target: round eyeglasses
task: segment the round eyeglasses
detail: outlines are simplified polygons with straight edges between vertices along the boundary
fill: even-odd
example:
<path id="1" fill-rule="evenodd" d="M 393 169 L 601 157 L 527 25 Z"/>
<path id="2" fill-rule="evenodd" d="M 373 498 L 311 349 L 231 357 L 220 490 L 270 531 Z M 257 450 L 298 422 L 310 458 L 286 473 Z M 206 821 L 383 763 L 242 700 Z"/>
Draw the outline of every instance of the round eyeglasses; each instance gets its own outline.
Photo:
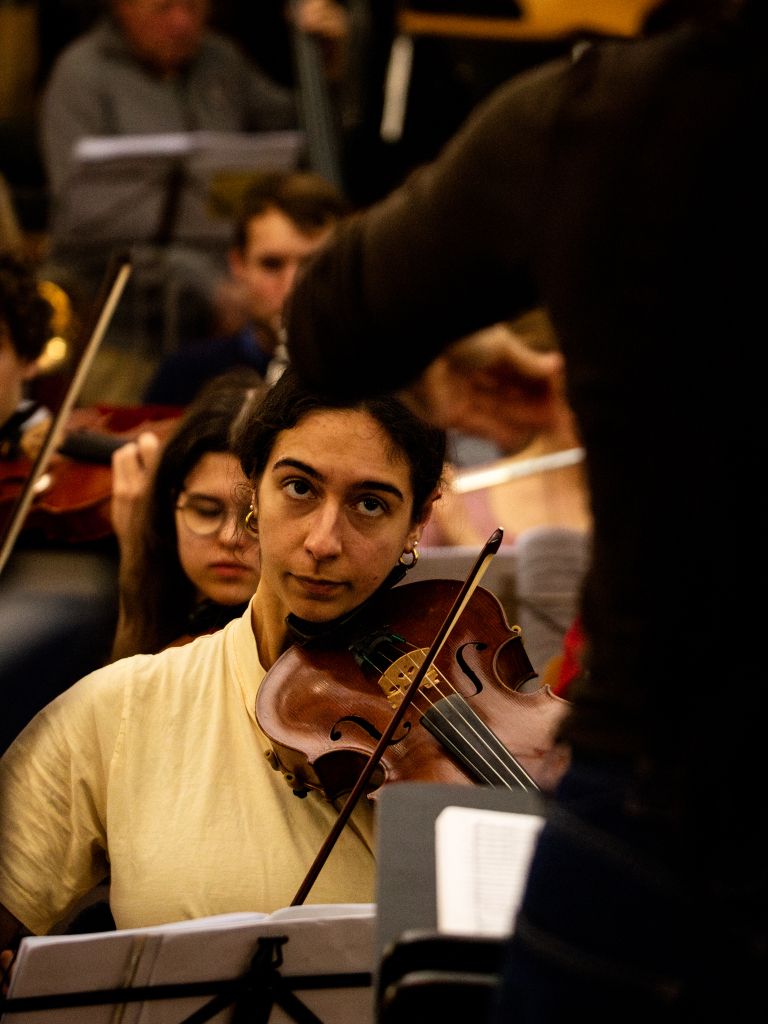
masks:
<path id="1" fill-rule="evenodd" d="M 180 514 L 185 527 L 198 536 L 209 536 L 220 532 L 224 526 L 233 520 L 238 527 L 244 528 L 244 510 L 237 508 L 230 508 L 214 498 L 182 498 L 175 507 Z"/>

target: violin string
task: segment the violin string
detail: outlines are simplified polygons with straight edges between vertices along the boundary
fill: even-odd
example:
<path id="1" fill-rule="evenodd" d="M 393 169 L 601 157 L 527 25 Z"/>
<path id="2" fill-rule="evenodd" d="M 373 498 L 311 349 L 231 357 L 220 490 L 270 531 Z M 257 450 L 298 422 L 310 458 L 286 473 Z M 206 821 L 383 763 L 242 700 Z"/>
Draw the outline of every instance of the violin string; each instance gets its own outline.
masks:
<path id="1" fill-rule="evenodd" d="M 479 733 L 474 723 L 465 717 L 460 706 L 453 705 L 453 709 L 458 718 L 464 723 L 465 729 L 472 733 L 497 763 L 502 766 L 502 771 L 511 772 L 516 782 L 527 790 L 526 780 L 530 784 L 530 779 L 520 766 L 524 779 L 518 778 L 515 774 L 490 745 L 485 737 Z M 465 736 L 473 752 L 486 766 L 489 772 L 496 776 L 502 785 L 512 788 L 499 769 L 492 765 L 486 756 Z M 418 669 L 421 663 L 413 656 L 412 652 L 421 650 L 413 644 L 401 637 L 396 637 L 392 637 L 411 649 L 405 651 L 403 657 L 407 657 L 411 664 Z M 443 721 L 450 724 L 448 718 L 439 707 L 437 702 L 432 700 L 426 691 L 420 687 L 419 694 Z M 440 669 L 433 665 L 431 669 L 454 695 L 461 697 L 460 693 L 449 679 Z M 442 700 L 446 695 L 440 691 Z M 391 660 L 390 667 L 397 662 Z"/>
<path id="2" fill-rule="evenodd" d="M 492 758 L 506 770 L 509 770 L 497 753 L 491 748 L 487 741 L 478 731 L 474 723 L 465 717 L 460 706 L 453 705 L 453 709 L 464 724 L 465 728 L 471 732 L 489 753 Z M 508 788 L 512 788 L 503 776 L 502 772 L 494 766 L 477 746 L 470 743 L 471 748 L 478 758 L 485 764 L 489 771 L 499 779 L 501 783 Z M 419 693 L 435 712 L 447 723 L 448 718 L 439 707 L 437 702 L 432 700 L 426 691 L 420 688 Z M 443 672 L 433 665 L 432 669 L 451 691 L 458 696 L 462 696 L 451 681 Z M 409 650 L 403 655 L 417 668 L 421 665 Z M 419 650 L 414 644 L 407 644 L 414 651 Z M 446 695 L 441 693 L 441 699 Z"/>
<path id="3" fill-rule="evenodd" d="M 533 782 L 528 774 L 510 753 L 510 756 L 523 777 L 521 779 L 514 771 L 499 755 L 495 749 L 489 744 L 487 738 L 479 732 L 472 719 L 468 719 L 462 712 L 462 705 L 452 705 L 453 712 L 461 719 L 466 729 L 473 733 L 492 758 L 501 765 L 504 771 L 511 773 L 516 782 L 524 789 L 528 789 Z M 464 702 L 466 701 L 449 678 L 434 664 L 431 669 L 440 677 L 450 691 Z M 501 775 L 499 771 L 492 766 L 480 750 L 470 744 L 472 750 L 501 781 L 508 788 L 512 788 Z M 419 692 L 436 712 L 444 721 L 448 722 L 448 718 L 443 713 L 436 702 L 432 701 L 426 692 L 420 689 Z M 419 648 L 402 638 L 395 638 L 413 651 L 419 651 Z M 405 652 L 413 664 L 420 665 L 409 651 Z M 500 743 L 498 739 L 489 727 L 480 720 L 485 728 Z M 439 691 L 442 699 L 445 695 Z"/>
<path id="4" fill-rule="evenodd" d="M 467 739 L 473 752 L 485 765 L 490 773 L 498 778 L 499 782 L 508 788 L 512 788 L 509 783 L 504 777 L 503 772 L 508 769 L 501 758 L 479 731 L 474 723 L 463 714 L 461 705 L 452 705 L 453 711 L 462 722 L 466 730 L 464 739 Z M 450 725 L 449 719 L 443 712 L 436 701 L 432 701 L 429 695 L 420 690 L 425 700 L 442 720 Z M 438 676 L 455 695 L 461 697 L 460 693 L 445 674 L 434 665 L 433 669 Z M 468 733 L 471 733 L 487 752 L 488 756 L 471 741 Z M 489 761 L 489 757 L 501 766 L 501 770 Z M 420 664 L 411 656 L 411 660 L 415 665 Z M 441 699 L 445 696 L 441 691 Z"/>
<path id="5" fill-rule="evenodd" d="M 460 703 L 452 706 L 455 713 L 464 724 L 465 729 L 474 735 L 482 750 L 470 743 L 472 752 L 484 763 L 488 770 L 498 777 L 507 788 L 513 788 L 504 776 L 504 772 L 510 772 L 509 767 L 479 731 L 473 720 L 464 714 L 463 707 Z M 433 666 L 434 671 L 440 679 L 450 690 L 464 701 L 464 697 L 448 677 L 435 666 Z M 430 701 L 432 707 L 445 722 L 449 721 L 439 708 L 436 701 Z M 489 762 L 488 757 L 499 765 L 501 769 Z M 493 735 L 493 731 L 483 722 L 483 726 Z M 523 782 L 515 776 L 517 782 L 525 787 Z M 487 751 L 487 755 L 483 755 L 483 751 Z M 495 736 L 498 742 L 501 741 Z"/>

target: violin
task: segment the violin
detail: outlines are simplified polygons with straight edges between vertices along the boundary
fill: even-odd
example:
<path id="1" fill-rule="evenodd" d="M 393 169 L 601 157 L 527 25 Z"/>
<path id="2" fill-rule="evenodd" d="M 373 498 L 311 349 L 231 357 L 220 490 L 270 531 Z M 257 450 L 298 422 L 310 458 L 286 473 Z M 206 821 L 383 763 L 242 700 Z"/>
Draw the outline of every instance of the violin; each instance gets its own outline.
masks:
<path id="1" fill-rule="evenodd" d="M 76 399 L 87 376 L 94 359 L 131 272 L 131 265 L 128 256 L 120 255 L 114 258 L 106 274 L 101 291 L 94 305 L 85 335 L 88 339 L 62 404 L 53 419 L 30 472 L 19 492 L 9 521 L 3 525 L 4 534 L 0 546 L 0 574 L 5 566 L 40 485 L 40 481 L 59 443 L 64 424 L 71 413 Z"/>
<path id="2" fill-rule="evenodd" d="M 357 618 L 341 644 L 321 642 L 292 647 L 280 657 L 260 685 L 256 716 L 272 747 L 266 756 L 298 795 L 315 788 L 331 801 L 352 789 L 425 656 L 439 625 L 447 616 L 462 586 L 458 580 L 416 582 L 387 592 Z M 477 782 L 510 788 L 552 790 L 567 766 L 567 750 L 554 742 L 555 729 L 569 705 L 547 686 L 530 693 L 520 693 L 519 686 L 536 675 L 524 649 L 519 627 L 509 628 L 497 597 L 478 587 L 426 676 L 385 752 L 371 781 L 374 787 L 401 780 L 467 784 Z"/>
<path id="3" fill-rule="evenodd" d="M 554 784 L 567 768 L 567 752 L 555 744 L 555 729 L 567 705 L 546 686 L 532 694 L 518 694 L 517 687 L 535 674 L 524 651 L 518 627 L 510 631 L 499 602 L 477 586 L 501 543 L 504 531 L 498 528 L 487 542 L 463 585 L 453 581 L 425 581 L 392 593 L 389 588 L 401 579 L 397 566 L 383 586 L 359 608 L 331 626 L 317 631 L 313 648 L 333 651 L 342 661 L 323 666 L 325 673 L 294 659 L 297 647 L 284 652 L 262 682 L 257 700 L 256 717 L 273 745 L 267 756 L 299 796 L 314 787 L 327 795 L 350 788 L 341 768 L 351 766 L 357 778 L 344 805 L 291 904 L 303 904 L 362 793 L 376 773 L 386 781 L 411 779 L 457 781 L 455 771 L 447 778 L 434 770 L 439 760 L 462 770 L 458 781 L 480 781 L 499 786 L 539 789 L 537 783 L 491 728 L 488 719 L 495 720 L 506 741 L 517 747 L 535 773 Z M 402 623 L 415 639 L 422 626 L 429 622 L 429 648 L 422 648 L 394 632 L 388 614 L 394 616 L 406 591 L 415 596 Z M 505 695 L 506 704 L 484 698 L 484 715 L 478 715 L 464 692 L 467 679 L 473 686 L 475 699 L 486 690 Z M 505 628 L 494 647 L 483 639 L 494 619 Z M 381 733 L 370 718 L 383 707 L 375 686 L 389 706 Z M 466 653 L 473 648 L 482 658 L 485 679 L 480 679 Z M 474 612 L 467 629 L 455 632 L 472 603 Z M 517 706 L 520 728 L 511 728 L 510 702 Z M 440 743 L 442 757 L 435 759 L 427 734 Z M 439 616 L 451 602 L 434 635 L 430 614 Z M 371 743 L 349 732 L 348 725 L 368 734 Z M 355 703 L 346 707 L 337 701 L 355 694 Z M 290 760 L 301 766 L 301 777 L 291 770 Z M 377 698 L 372 703 L 360 701 L 360 694 Z M 298 692 L 299 704 L 289 697 Z M 298 676 L 298 688 L 290 682 Z"/>
<path id="4" fill-rule="evenodd" d="M 112 486 L 111 457 L 113 452 L 145 431 L 153 432 L 162 442 L 169 440 L 183 409 L 167 406 L 143 406 L 134 408 L 101 405 L 93 407 L 73 410 L 68 417 L 64 440 L 50 459 L 37 485 L 32 503 L 22 529 L 39 531 L 46 541 L 76 543 L 98 540 L 113 533 L 110 512 Z M 32 458 L 23 453 L 14 459 L 0 462 L 0 529 L 7 520 L 32 469 Z"/>

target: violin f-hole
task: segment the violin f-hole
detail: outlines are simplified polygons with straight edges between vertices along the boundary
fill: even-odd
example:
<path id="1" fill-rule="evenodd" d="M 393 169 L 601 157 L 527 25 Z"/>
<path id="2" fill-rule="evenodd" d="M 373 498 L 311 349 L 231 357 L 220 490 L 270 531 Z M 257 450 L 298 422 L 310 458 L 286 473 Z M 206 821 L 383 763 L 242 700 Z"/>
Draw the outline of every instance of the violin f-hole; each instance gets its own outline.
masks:
<path id="1" fill-rule="evenodd" d="M 459 647 L 456 652 L 456 660 L 464 675 L 472 682 L 475 687 L 475 695 L 477 695 L 482 691 L 483 685 L 479 678 L 467 663 L 463 652 L 466 647 L 474 647 L 478 652 L 486 649 L 488 645 L 483 642 L 467 642 Z"/>
<path id="2" fill-rule="evenodd" d="M 338 727 L 345 722 L 351 722 L 363 728 L 371 737 L 377 741 L 381 739 L 382 733 L 377 730 L 368 720 L 358 716 L 348 716 L 338 720 L 331 729 L 330 734 L 330 738 L 334 741 L 342 740 L 342 734 L 338 731 Z M 403 723 L 402 735 L 398 736 L 393 736 L 387 745 L 395 745 L 404 739 L 410 731 L 411 723 L 407 721 Z"/>

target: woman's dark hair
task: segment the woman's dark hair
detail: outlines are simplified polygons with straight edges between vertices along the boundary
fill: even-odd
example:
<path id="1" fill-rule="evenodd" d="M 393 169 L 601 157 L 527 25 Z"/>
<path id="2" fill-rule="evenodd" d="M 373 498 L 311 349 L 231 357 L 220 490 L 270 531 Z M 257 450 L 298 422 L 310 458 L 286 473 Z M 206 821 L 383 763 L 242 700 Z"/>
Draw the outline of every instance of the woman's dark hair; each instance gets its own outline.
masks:
<path id="1" fill-rule="evenodd" d="M 31 361 L 38 358 L 50 336 L 50 322 L 53 311 L 51 306 L 39 293 L 36 279 L 30 267 L 12 254 L 0 254 L 0 327 L 5 326 L 14 350 L 20 359 Z"/>
<path id="2" fill-rule="evenodd" d="M 402 402 L 391 396 L 368 399 L 353 405 L 325 399 L 307 390 L 296 374 L 289 369 L 252 413 L 244 418 L 232 439 L 232 451 L 239 459 L 245 475 L 253 483 L 260 477 L 266 467 L 278 434 L 295 426 L 305 415 L 314 410 L 351 408 L 365 412 L 380 424 L 385 431 L 394 451 L 405 460 L 409 467 L 413 493 L 412 522 L 420 517 L 428 500 L 440 483 L 446 451 L 446 437 L 444 431 L 431 426 L 412 413 Z"/>
<path id="3" fill-rule="evenodd" d="M 189 474 L 206 453 L 230 451 L 230 433 L 239 416 L 252 405 L 257 406 L 266 389 L 260 377 L 252 371 L 235 371 L 208 384 L 190 406 L 162 454 L 147 501 L 143 526 L 142 552 L 134 566 L 138 587 L 128 612 L 131 620 L 137 622 L 138 651 L 154 653 L 187 632 L 187 621 L 194 604 L 195 590 L 182 568 L 178 558 L 175 513 L 176 501 Z"/>

